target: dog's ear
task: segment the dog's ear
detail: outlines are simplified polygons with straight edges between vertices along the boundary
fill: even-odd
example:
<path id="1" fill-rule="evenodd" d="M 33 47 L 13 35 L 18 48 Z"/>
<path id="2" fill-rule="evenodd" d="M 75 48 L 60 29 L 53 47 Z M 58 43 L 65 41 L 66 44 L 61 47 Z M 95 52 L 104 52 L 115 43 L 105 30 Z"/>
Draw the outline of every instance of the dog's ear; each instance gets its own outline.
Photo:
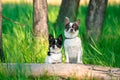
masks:
<path id="1" fill-rule="evenodd" d="M 49 42 L 51 42 L 54 38 L 52 34 L 49 34 Z"/>
<path id="2" fill-rule="evenodd" d="M 59 35 L 58 40 L 62 42 L 63 38 L 62 35 L 63 34 Z"/>
<path id="3" fill-rule="evenodd" d="M 75 23 L 78 27 L 80 24 L 80 20 L 79 18 L 76 22 L 75 20 Z"/>
<path id="4" fill-rule="evenodd" d="M 70 23 L 70 21 L 68 17 L 65 17 L 65 23 L 63 24 L 68 25 L 66 24 Z"/>

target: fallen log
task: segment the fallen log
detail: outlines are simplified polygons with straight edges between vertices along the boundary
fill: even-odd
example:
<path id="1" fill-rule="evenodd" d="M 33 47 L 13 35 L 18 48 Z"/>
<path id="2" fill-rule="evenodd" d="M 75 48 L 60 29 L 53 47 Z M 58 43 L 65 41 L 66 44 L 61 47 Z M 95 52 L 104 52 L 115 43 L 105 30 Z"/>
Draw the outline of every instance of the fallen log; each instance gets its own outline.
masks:
<path id="1" fill-rule="evenodd" d="M 7 74 L 12 75 L 17 75 L 19 71 L 20 73 L 21 71 L 21 74 L 29 76 L 38 77 L 44 75 L 55 76 L 59 76 L 64 78 L 73 77 L 79 79 L 85 79 L 94 78 L 98 80 L 120 80 L 120 68 L 112 68 L 108 67 L 96 66 L 92 65 L 76 64 L 26 64 L 28 63 L 24 64 L 10 63 L 3 63 L 1 68 L 5 71 L 6 71 Z"/>

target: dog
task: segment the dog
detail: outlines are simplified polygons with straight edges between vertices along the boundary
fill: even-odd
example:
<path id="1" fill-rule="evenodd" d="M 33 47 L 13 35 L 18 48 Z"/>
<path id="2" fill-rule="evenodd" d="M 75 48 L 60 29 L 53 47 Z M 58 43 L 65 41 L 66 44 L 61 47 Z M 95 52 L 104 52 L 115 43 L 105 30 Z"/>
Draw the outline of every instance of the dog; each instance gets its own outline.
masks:
<path id="1" fill-rule="evenodd" d="M 48 63 L 54 64 L 57 63 L 61 63 L 62 61 L 62 53 L 61 52 L 62 48 L 63 38 L 61 34 L 58 38 L 54 38 L 50 33 L 49 38 L 49 51 L 46 58 L 45 62 Z"/>
<path id="2" fill-rule="evenodd" d="M 82 63 L 82 48 L 81 39 L 78 37 L 79 31 L 80 20 L 78 20 L 74 22 L 70 22 L 69 18 L 67 17 L 65 17 L 65 24 L 64 22 L 65 26 L 64 33 L 66 39 L 65 39 L 64 43 L 65 53 L 66 59 L 66 63 Z"/>

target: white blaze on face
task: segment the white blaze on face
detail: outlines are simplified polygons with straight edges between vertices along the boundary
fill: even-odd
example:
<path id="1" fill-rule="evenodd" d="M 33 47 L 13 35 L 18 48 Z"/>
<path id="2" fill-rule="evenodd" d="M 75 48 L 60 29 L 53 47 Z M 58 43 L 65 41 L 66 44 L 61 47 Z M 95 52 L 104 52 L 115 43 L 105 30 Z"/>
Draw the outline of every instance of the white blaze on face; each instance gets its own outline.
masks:
<path id="1" fill-rule="evenodd" d="M 69 23 L 69 28 L 67 32 L 71 33 L 71 29 L 74 29 L 72 28 L 73 24 L 74 23 Z"/>
<path id="2" fill-rule="evenodd" d="M 72 23 L 69 23 L 70 26 L 73 27 L 71 26 L 75 23 L 70 22 Z"/>
<path id="3" fill-rule="evenodd" d="M 57 48 L 56 44 L 55 46 L 55 50 Z"/>
<path id="4" fill-rule="evenodd" d="M 55 50 L 57 47 L 57 45 L 54 45 Z M 57 43 L 57 40 L 55 40 L 55 43 Z"/>

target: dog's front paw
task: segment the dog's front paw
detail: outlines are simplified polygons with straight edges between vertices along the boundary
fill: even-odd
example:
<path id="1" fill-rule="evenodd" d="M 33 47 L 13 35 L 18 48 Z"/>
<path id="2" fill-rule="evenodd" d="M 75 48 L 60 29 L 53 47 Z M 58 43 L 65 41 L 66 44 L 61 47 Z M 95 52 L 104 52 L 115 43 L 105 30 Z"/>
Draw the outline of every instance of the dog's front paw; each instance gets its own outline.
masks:
<path id="1" fill-rule="evenodd" d="M 79 64 L 83 64 L 83 62 L 81 61 L 76 62 Z"/>
<path id="2" fill-rule="evenodd" d="M 61 62 L 52 62 L 52 64 L 59 64 L 63 62 Z"/>
<path id="3" fill-rule="evenodd" d="M 61 64 L 63 62 L 57 62 L 57 64 Z"/>
<path id="4" fill-rule="evenodd" d="M 58 64 L 56 62 L 52 62 L 52 64 Z"/>
<path id="5" fill-rule="evenodd" d="M 64 62 L 68 64 L 70 62 L 68 61 Z"/>
<path id="6" fill-rule="evenodd" d="M 69 64 L 69 62 L 64 62 L 67 64 Z"/>

